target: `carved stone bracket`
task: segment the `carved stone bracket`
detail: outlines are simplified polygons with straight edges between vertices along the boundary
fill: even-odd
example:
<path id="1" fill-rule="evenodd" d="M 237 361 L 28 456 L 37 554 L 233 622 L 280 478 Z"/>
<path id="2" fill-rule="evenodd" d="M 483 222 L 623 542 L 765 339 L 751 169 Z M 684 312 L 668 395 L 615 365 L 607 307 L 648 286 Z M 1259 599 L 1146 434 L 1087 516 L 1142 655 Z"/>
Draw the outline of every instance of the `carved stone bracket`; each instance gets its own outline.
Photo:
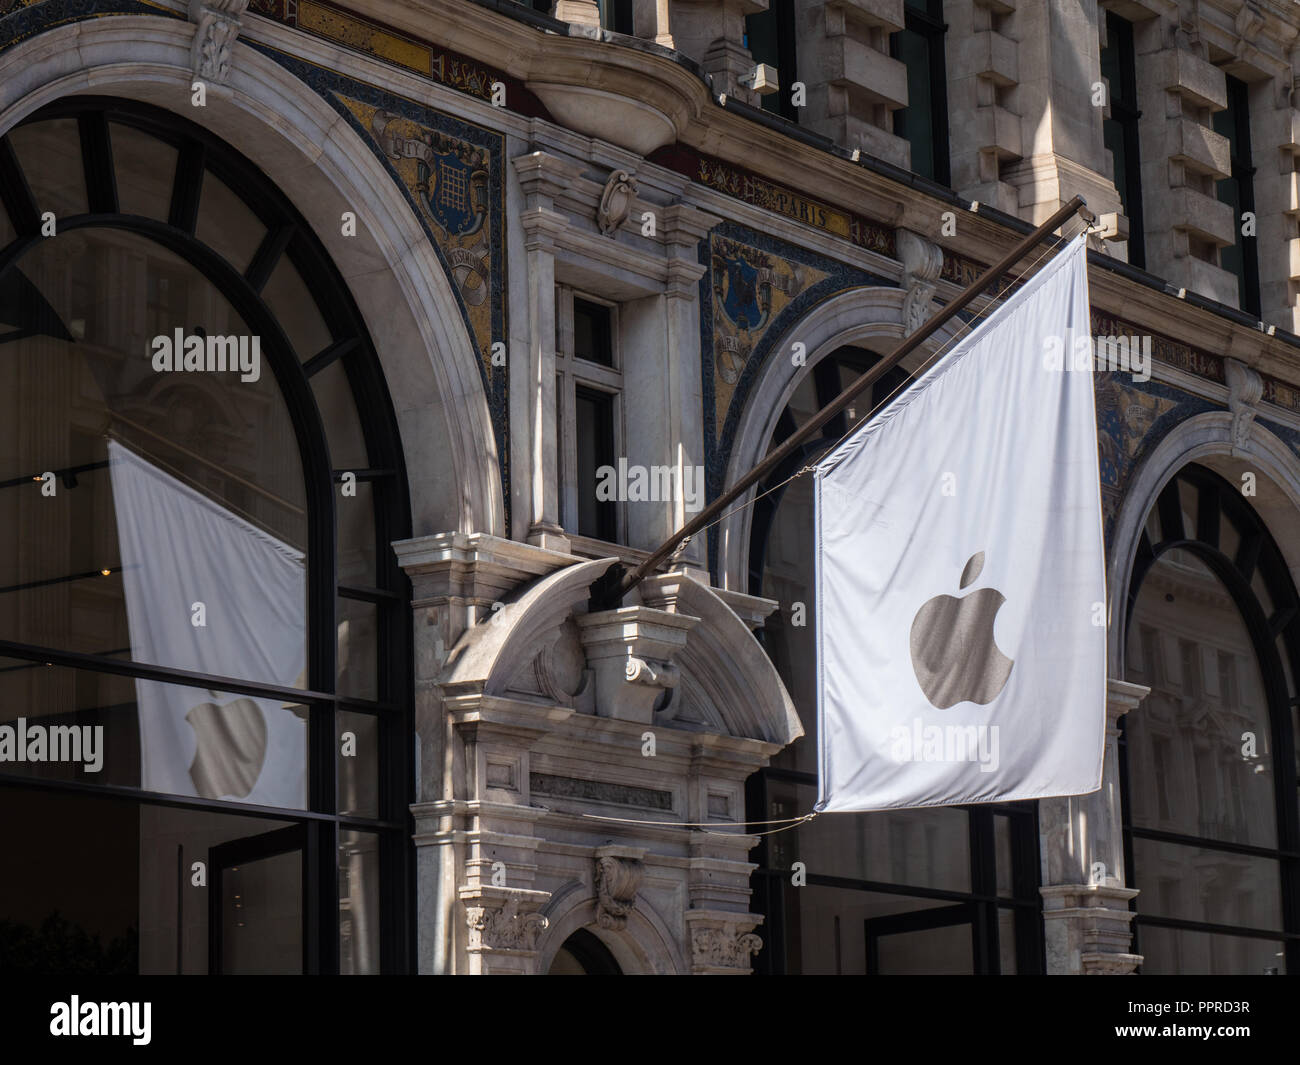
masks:
<path id="1" fill-rule="evenodd" d="M 595 872 L 595 884 L 597 899 L 597 925 L 608 930 L 622 930 L 626 925 L 628 917 L 635 908 L 637 894 L 644 876 L 644 849 L 610 845 L 596 849 Z"/>
<path id="2" fill-rule="evenodd" d="M 906 291 L 903 312 L 903 321 L 905 332 L 910 334 L 924 324 L 930 313 L 930 304 L 936 290 L 943 263 L 943 253 L 942 248 L 907 229 L 898 229 L 897 242 L 899 258 L 904 268 L 901 283 Z"/>
<path id="3" fill-rule="evenodd" d="M 588 614 L 577 619 L 588 665 L 594 672 L 596 681 L 596 707 L 598 715 L 643 723 L 652 723 L 656 705 L 678 682 L 678 670 L 671 660 L 686 644 L 687 634 L 699 619 L 638 605 Z"/>
<path id="4" fill-rule="evenodd" d="M 1229 408 L 1232 414 L 1232 447 L 1234 455 L 1238 455 L 1247 448 L 1257 410 L 1257 405 L 1262 397 L 1263 385 L 1260 375 L 1236 359 L 1226 358 L 1225 363 L 1226 379 L 1229 389 Z"/>
<path id="5" fill-rule="evenodd" d="M 611 174 L 604 188 L 596 215 L 596 219 L 603 235 L 613 237 L 628 217 L 639 189 L 638 183 L 632 174 L 623 170 L 615 170 Z"/>
<path id="6" fill-rule="evenodd" d="M 242 28 L 241 17 L 247 8 L 249 0 L 189 0 L 189 19 L 197 25 L 191 53 L 192 70 L 197 79 L 224 84 L 228 76 L 233 46 Z"/>

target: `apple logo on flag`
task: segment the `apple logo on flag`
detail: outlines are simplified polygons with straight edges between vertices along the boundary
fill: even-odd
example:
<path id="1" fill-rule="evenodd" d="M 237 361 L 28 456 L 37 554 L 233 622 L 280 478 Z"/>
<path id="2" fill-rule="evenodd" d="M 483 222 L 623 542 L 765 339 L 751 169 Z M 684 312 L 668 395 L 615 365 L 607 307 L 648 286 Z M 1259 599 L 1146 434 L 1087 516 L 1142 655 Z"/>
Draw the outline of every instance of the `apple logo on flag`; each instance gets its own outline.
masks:
<path id="1" fill-rule="evenodd" d="M 223 705 L 207 701 L 190 709 L 185 716 L 196 736 L 195 754 L 189 770 L 197 795 L 215 799 L 229 796 L 242 799 L 249 794 L 261 773 L 267 751 L 268 729 L 262 711 L 252 699 L 244 697 Z"/>
<path id="2" fill-rule="evenodd" d="M 994 641 L 994 623 L 997 612 L 1006 600 L 999 591 L 989 588 L 976 591 L 965 597 L 940 595 L 923 604 L 914 619 L 910 634 L 910 653 L 916 677 L 923 692 L 932 705 L 942 710 L 967 701 L 983 706 L 996 698 L 1004 688 L 1014 663 L 999 651 Z M 960 588 L 966 588 L 978 578 L 984 563 L 984 551 L 979 551 L 968 560 L 961 577 Z"/>

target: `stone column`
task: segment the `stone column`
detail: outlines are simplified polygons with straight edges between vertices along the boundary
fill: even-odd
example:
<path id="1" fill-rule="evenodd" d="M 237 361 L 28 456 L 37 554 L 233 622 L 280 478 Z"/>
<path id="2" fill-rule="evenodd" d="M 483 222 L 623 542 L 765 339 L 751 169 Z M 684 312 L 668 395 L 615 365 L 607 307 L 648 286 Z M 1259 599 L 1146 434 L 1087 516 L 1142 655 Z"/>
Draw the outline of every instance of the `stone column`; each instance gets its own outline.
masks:
<path id="1" fill-rule="evenodd" d="M 1138 706 L 1150 689 L 1111 678 L 1107 690 L 1107 724 L 1101 789 L 1089 795 L 1039 800 L 1039 812 L 1044 886 L 1039 889 L 1043 900 L 1048 974 L 1130 974 L 1141 962 L 1141 956 L 1130 953 L 1132 913 L 1127 905 L 1139 892 L 1125 885 L 1117 742 L 1119 717 Z"/>
<path id="2" fill-rule="evenodd" d="M 561 527 L 557 473 L 556 357 L 555 242 L 568 226 L 568 218 L 552 208 L 558 191 L 553 174 L 548 171 L 545 153 L 535 152 L 513 160 L 527 204 L 521 215 L 527 261 L 529 324 L 527 386 L 529 390 L 529 471 L 531 498 L 527 542 L 552 550 L 568 552 L 570 544 Z"/>

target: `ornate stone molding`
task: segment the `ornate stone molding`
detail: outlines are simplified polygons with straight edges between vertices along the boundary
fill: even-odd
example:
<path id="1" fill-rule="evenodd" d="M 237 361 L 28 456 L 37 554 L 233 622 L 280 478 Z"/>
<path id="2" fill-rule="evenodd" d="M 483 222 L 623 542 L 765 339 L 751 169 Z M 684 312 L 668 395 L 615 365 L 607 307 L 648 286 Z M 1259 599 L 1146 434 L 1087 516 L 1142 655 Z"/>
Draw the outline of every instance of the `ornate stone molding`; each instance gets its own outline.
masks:
<path id="1" fill-rule="evenodd" d="M 943 249 L 910 230 L 900 228 L 897 232 L 897 246 L 899 258 L 904 268 L 901 283 L 906 291 L 902 317 L 905 332 L 910 334 L 924 324 L 930 313 L 930 306 L 943 266 Z"/>
<path id="2" fill-rule="evenodd" d="M 635 176 L 625 170 L 615 170 L 611 174 L 604 188 L 596 214 L 596 220 L 603 236 L 613 237 L 628 217 L 639 190 Z"/>
<path id="3" fill-rule="evenodd" d="M 1263 395 L 1263 381 L 1259 374 L 1236 359 L 1226 358 L 1224 362 L 1226 379 L 1229 390 L 1228 404 L 1232 415 L 1232 449 L 1234 455 L 1238 455 L 1248 447 L 1258 404 Z"/>
<path id="4" fill-rule="evenodd" d="M 466 919 L 469 936 L 468 948 L 470 952 L 493 951 L 512 951 L 535 952 L 538 935 L 548 927 L 548 918 L 537 912 L 521 912 L 521 900 L 518 893 L 512 893 L 499 905 L 490 905 L 486 897 L 466 899 Z M 529 892 L 529 895 L 545 893 Z"/>
<path id="5" fill-rule="evenodd" d="M 636 904 L 637 894 L 644 876 L 644 849 L 615 846 L 607 846 L 596 849 L 595 874 L 597 925 L 606 930 L 623 930 Z"/>
<path id="6" fill-rule="evenodd" d="M 692 929 L 692 962 L 697 969 L 732 969 L 749 971 L 752 957 L 758 954 L 763 945 L 761 937 L 752 932 L 741 932 L 735 924 L 728 924 L 721 927 L 709 926 Z"/>
<path id="7" fill-rule="evenodd" d="M 224 84 L 228 76 L 233 46 L 242 28 L 241 17 L 248 5 L 248 0 L 190 0 L 189 19 L 197 25 L 191 56 L 192 69 L 197 79 Z"/>

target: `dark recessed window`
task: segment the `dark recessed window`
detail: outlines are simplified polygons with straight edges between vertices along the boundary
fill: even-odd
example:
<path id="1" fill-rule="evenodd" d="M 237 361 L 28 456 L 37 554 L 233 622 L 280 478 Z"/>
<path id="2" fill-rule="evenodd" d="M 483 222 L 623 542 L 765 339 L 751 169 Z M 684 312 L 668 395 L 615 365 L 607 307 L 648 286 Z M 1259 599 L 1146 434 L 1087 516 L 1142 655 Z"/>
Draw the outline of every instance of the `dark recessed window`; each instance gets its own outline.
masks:
<path id="1" fill-rule="evenodd" d="M 1261 312 L 1258 262 L 1256 237 L 1243 235 L 1243 215 L 1255 212 L 1250 127 L 1249 86 L 1231 75 L 1226 77 L 1228 108 L 1213 115 L 1214 130 L 1229 140 L 1232 176 L 1217 182 L 1217 198 L 1233 208 L 1235 243 L 1220 250 L 1220 265 L 1238 278 L 1240 308 L 1258 317 Z"/>
<path id="2" fill-rule="evenodd" d="M 633 0 L 599 0 L 601 24 L 604 29 L 627 35 L 633 35 Z"/>
<path id="3" fill-rule="evenodd" d="M 578 534 L 612 542 L 617 536 L 615 500 L 598 498 L 597 491 L 602 480 L 601 467 L 616 470 L 614 424 L 615 394 L 578 386 L 575 390 L 575 401 L 578 507 Z"/>
<path id="4" fill-rule="evenodd" d="M 905 29 L 890 36 L 891 55 L 905 64 L 907 71 L 908 106 L 894 112 L 894 132 L 911 144 L 911 170 L 945 185 L 950 184 L 946 79 L 944 39 L 946 28 L 943 18 L 942 0 L 907 0 L 905 7 Z"/>
<path id="5" fill-rule="evenodd" d="M 1142 213 L 1138 124 L 1141 114 L 1137 101 L 1136 81 L 1132 24 L 1107 10 L 1106 15 L 1106 45 L 1100 53 L 1101 72 L 1109 87 L 1110 117 L 1103 121 L 1104 144 L 1112 154 L 1114 183 L 1120 196 L 1123 210 L 1129 221 L 1128 259 L 1134 266 L 1145 267 Z"/>
<path id="6" fill-rule="evenodd" d="M 779 91 L 760 97 L 762 108 L 797 123 L 799 108 L 792 103 L 793 84 L 798 80 L 797 68 L 796 35 L 793 0 L 769 0 L 768 10 L 746 17 L 745 47 L 749 49 L 755 64 L 763 63 L 775 68 L 778 77 Z"/>
<path id="7" fill-rule="evenodd" d="M 579 358 L 605 366 L 613 367 L 612 314 L 609 307 L 575 297 L 573 315 L 574 337 L 574 355 Z"/>

